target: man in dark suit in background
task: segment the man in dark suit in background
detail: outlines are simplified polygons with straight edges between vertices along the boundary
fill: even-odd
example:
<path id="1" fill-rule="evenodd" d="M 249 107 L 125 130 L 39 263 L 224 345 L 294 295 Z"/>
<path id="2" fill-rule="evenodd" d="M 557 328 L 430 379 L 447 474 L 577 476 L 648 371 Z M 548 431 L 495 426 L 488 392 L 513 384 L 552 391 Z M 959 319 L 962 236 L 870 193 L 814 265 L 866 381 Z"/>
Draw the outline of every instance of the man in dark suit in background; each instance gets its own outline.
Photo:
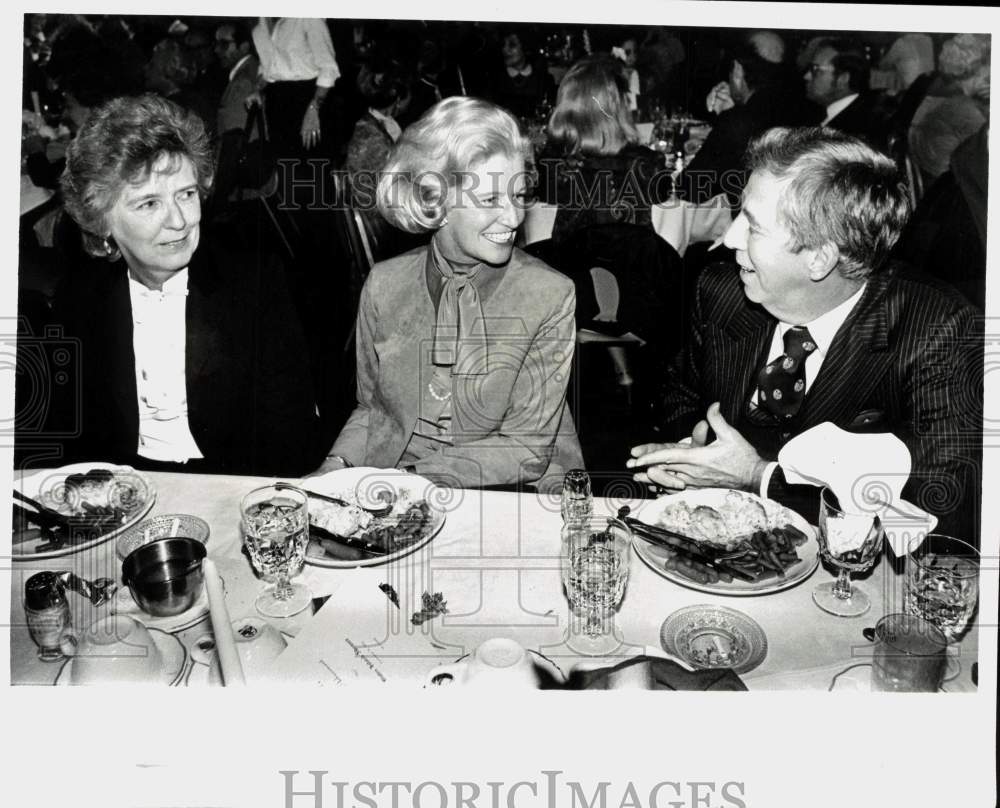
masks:
<path id="1" fill-rule="evenodd" d="M 709 111 L 721 110 L 707 138 L 677 182 L 677 193 L 681 198 L 694 202 L 703 202 L 720 193 L 729 194 L 730 204 L 737 206 L 745 179 L 742 162 L 749 141 L 773 126 L 798 126 L 818 123 L 822 114 L 820 108 L 806 100 L 801 84 L 789 86 L 788 73 L 782 63 L 770 61 L 765 55 L 774 55 L 775 41 L 761 30 L 733 47 L 728 81 L 717 85 L 708 99 Z"/>
<path id="2" fill-rule="evenodd" d="M 221 135 L 233 129 L 243 129 L 247 116 L 247 99 L 258 90 L 257 81 L 259 62 L 254 52 L 251 34 L 252 26 L 247 20 L 234 20 L 220 24 L 215 31 L 214 50 L 220 66 L 226 72 L 228 80 L 219 102 L 218 111 L 217 132 Z"/>
<path id="3" fill-rule="evenodd" d="M 826 109 L 821 124 L 861 138 L 875 148 L 885 151 L 888 147 L 890 109 L 883 93 L 869 89 L 870 68 L 864 52 L 858 43 L 845 39 L 828 39 L 821 42 L 805 75 L 807 98 Z"/>
<path id="4" fill-rule="evenodd" d="M 636 479 L 672 489 L 717 486 L 755 491 L 793 507 L 812 521 L 818 512 L 818 488 L 790 485 L 774 459 L 788 440 L 825 421 L 851 432 L 893 433 L 908 446 L 913 465 L 903 496 L 939 517 L 941 530 L 977 543 L 982 419 L 982 351 L 974 309 L 944 285 L 926 277 L 913 276 L 887 259 L 910 211 L 893 162 L 856 139 L 825 128 L 772 130 L 751 144 L 742 210 L 725 237 L 738 263 L 710 266 L 700 278 L 688 341 L 671 372 L 666 430 L 674 440 L 690 435 L 690 442 L 637 445 L 628 464 L 637 470 Z M 879 473 L 878 457 L 870 457 L 869 471 Z"/>

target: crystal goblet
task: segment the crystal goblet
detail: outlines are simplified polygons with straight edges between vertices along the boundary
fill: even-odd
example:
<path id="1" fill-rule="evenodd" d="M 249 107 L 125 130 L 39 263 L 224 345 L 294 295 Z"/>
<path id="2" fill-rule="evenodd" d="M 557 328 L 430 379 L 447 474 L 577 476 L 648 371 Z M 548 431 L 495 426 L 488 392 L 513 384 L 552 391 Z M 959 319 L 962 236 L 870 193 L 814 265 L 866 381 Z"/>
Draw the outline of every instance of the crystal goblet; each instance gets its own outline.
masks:
<path id="1" fill-rule="evenodd" d="M 563 583 L 571 609 L 575 645 L 586 654 L 601 654 L 617 648 L 621 643 L 614 637 L 614 615 L 623 598 L 629 574 L 630 552 L 632 535 L 630 529 L 622 522 L 612 517 L 596 517 L 565 523 L 561 533 L 562 542 L 561 561 Z"/>
<path id="2" fill-rule="evenodd" d="M 821 556 L 839 571 L 836 581 L 821 584 L 814 589 L 812 596 L 817 606 L 827 612 L 842 617 L 853 617 L 865 614 L 871 607 L 871 600 L 864 591 L 852 586 L 850 578 L 851 572 L 864 572 L 872 567 L 882 546 L 884 532 L 880 517 L 870 512 L 851 512 L 843 510 L 834 492 L 825 486 L 821 493 L 818 539 Z"/>
<path id="3" fill-rule="evenodd" d="M 949 645 L 947 680 L 957 676 L 961 668 L 957 658 L 957 643 L 969 626 L 978 600 L 979 584 L 980 552 L 968 543 L 946 535 L 931 533 L 908 555 L 904 583 L 904 607 L 906 612 L 924 619 L 943 633 Z"/>
<path id="4" fill-rule="evenodd" d="M 289 580 L 302 571 L 309 538 L 307 494 L 300 489 L 282 484 L 280 488 L 272 485 L 260 487 L 248 493 L 242 500 L 241 513 L 245 544 L 255 569 L 262 578 L 274 583 L 259 595 L 255 602 L 258 612 L 269 617 L 288 617 L 303 611 L 311 602 L 311 592 L 301 583 L 293 583 Z"/>

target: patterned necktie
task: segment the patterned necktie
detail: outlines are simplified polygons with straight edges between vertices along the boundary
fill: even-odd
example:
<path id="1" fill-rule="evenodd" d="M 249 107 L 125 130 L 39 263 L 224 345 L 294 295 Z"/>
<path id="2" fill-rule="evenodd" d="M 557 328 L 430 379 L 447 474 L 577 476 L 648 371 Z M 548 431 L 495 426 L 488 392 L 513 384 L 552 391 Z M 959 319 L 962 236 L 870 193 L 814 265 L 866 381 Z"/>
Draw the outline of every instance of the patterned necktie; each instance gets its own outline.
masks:
<path id="1" fill-rule="evenodd" d="M 786 331 L 784 337 L 784 354 L 771 362 L 758 373 L 757 381 L 759 390 L 758 399 L 758 407 L 782 419 L 788 419 L 794 416 L 800 408 L 805 394 L 805 360 L 817 347 L 807 329 L 802 326 L 795 326 Z"/>

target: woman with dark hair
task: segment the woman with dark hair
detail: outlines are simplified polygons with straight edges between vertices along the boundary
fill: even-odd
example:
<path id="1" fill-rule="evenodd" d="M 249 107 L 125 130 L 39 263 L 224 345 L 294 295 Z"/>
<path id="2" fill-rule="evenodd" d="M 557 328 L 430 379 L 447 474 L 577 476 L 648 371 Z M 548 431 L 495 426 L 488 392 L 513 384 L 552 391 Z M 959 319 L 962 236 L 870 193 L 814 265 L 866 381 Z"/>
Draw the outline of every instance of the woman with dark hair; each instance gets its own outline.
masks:
<path id="1" fill-rule="evenodd" d="M 402 133 L 396 118 L 406 110 L 410 102 L 410 78 L 400 64 L 395 62 L 379 63 L 377 59 L 361 67 L 357 79 L 358 91 L 369 108 L 356 122 L 347 150 L 346 167 L 352 185 L 374 201 L 375 175 L 384 165 L 392 147 Z"/>
<path id="2" fill-rule="evenodd" d="M 357 324 L 357 406 L 333 445 L 322 471 L 357 465 L 403 468 L 452 486 L 473 488 L 527 484 L 543 487 L 560 483 L 565 469 L 582 465 L 579 443 L 565 399 L 575 342 L 573 286 L 566 278 L 514 247 L 515 234 L 522 221 L 526 182 L 523 139 L 514 118 L 489 102 L 463 97 L 443 99 L 404 132 L 394 148 L 376 191 L 380 210 L 391 223 L 410 232 L 433 232 L 429 245 L 374 266 L 362 291 Z"/>
<path id="3" fill-rule="evenodd" d="M 528 27 L 518 26 L 500 30 L 502 67 L 496 70 L 488 88 L 490 98 L 522 120 L 532 117 L 541 103 L 551 104 L 555 95 L 555 83 L 542 60 L 538 58 L 533 35 Z"/>
<path id="4" fill-rule="evenodd" d="M 99 259 L 72 272 L 56 295 L 53 320 L 69 339 L 79 340 L 78 366 L 66 368 L 75 378 L 78 396 L 62 402 L 63 431 L 78 436 L 66 442 L 65 455 L 81 459 L 106 459 L 147 468 L 247 474 L 299 475 L 315 465 L 317 417 L 303 341 L 280 268 L 267 259 L 201 239 L 201 200 L 213 183 L 212 150 L 202 122 L 194 114 L 157 95 L 116 98 L 94 109 L 68 150 L 62 186 L 66 210 L 80 227 L 86 252 Z"/>

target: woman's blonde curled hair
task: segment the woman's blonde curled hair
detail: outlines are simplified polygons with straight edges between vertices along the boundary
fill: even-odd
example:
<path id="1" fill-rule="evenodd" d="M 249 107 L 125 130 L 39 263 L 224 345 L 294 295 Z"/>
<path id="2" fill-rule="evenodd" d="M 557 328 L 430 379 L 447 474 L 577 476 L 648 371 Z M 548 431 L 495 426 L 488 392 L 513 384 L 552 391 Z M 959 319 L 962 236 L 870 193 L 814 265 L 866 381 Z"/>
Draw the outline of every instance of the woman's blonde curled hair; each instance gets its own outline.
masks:
<path id="1" fill-rule="evenodd" d="M 410 233 L 433 230 L 440 226 L 445 216 L 445 207 L 449 190 L 459 185 L 464 174 L 480 163 L 498 154 L 513 157 L 526 155 L 527 144 L 513 115 L 493 104 L 476 98 L 457 96 L 442 100 L 404 131 L 390 154 L 377 186 L 377 204 L 382 215 L 392 224 Z"/>

